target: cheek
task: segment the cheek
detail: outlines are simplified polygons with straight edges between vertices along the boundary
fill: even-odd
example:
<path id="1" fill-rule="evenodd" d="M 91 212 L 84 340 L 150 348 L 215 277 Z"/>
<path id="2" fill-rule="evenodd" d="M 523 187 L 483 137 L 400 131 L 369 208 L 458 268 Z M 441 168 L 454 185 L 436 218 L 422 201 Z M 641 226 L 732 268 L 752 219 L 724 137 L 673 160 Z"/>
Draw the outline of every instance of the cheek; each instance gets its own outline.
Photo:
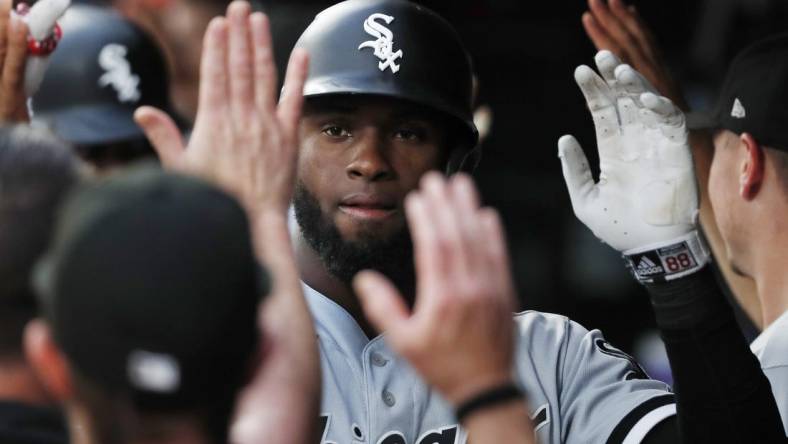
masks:
<path id="1" fill-rule="evenodd" d="M 709 197 L 718 227 L 725 241 L 729 241 L 729 235 L 735 230 L 735 225 L 731 216 L 736 210 L 734 207 L 738 190 L 737 189 L 734 175 L 727 169 L 726 159 L 716 155 L 711 166 L 709 180 Z"/>
<path id="2" fill-rule="evenodd" d="M 414 147 L 410 146 L 400 148 L 393 160 L 393 166 L 399 177 L 403 187 L 409 190 L 417 188 L 420 179 L 422 175 L 429 171 L 436 170 L 443 171 L 445 166 L 444 161 L 439 148 L 430 145 Z"/>
<path id="3" fill-rule="evenodd" d="M 312 143 L 307 139 L 302 139 L 302 143 L 300 149 L 297 170 L 297 180 L 302 183 L 313 195 L 320 203 L 324 211 L 326 210 L 324 203 L 327 199 L 325 194 L 335 187 L 330 186 L 336 181 L 332 175 L 335 170 L 331 165 L 331 158 L 321 154 L 319 147 Z"/>

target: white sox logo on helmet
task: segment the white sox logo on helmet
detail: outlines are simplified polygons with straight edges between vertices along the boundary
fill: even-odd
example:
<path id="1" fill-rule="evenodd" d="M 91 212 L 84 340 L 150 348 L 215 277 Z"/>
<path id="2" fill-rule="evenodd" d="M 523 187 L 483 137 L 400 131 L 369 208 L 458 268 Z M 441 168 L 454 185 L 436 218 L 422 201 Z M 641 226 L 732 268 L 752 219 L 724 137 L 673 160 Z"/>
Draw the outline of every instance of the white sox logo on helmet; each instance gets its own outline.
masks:
<path id="1" fill-rule="evenodd" d="M 118 95 L 118 100 L 123 103 L 134 103 L 140 100 L 141 94 L 139 87 L 140 83 L 140 77 L 132 72 L 132 68 L 127 56 L 128 51 L 125 46 L 118 44 L 108 44 L 100 51 L 98 62 L 101 67 L 105 72 L 98 81 L 100 87 L 104 87 L 110 85 L 115 89 Z"/>
<path id="2" fill-rule="evenodd" d="M 402 58 L 404 54 L 401 49 L 395 52 L 393 48 L 393 32 L 377 20 L 383 20 L 386 25 L 391 23 L 394 19 L 394 17 L 379 13 L 376 13 L 369 16 L 364 23 L 364 30 L 370 35 L 377 39 L 364 42 L 358 47 L 358 51 L 366 48 L 370 48 L 374 49 L 374 55 L 382 61 L 377 65 L 382 72 L 389 68 L 393 73 L 397 73 L 400 69 L 400 65 L 396 63 L 398 59 Z"/>

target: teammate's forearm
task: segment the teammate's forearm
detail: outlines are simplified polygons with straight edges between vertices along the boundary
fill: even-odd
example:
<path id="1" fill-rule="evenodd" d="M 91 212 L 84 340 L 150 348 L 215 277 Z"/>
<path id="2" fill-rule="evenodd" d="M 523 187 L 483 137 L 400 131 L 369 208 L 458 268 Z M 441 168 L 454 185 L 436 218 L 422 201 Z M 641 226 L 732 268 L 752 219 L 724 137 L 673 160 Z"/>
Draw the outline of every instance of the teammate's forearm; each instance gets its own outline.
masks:
<path id="1" fill-rule="evenodd" d="M 468 432 L 468 444 L 506 443 L 517 444 L 531 444 L 536 442 L 534 433 L 526 404 L 520 398 L 507 403 L 491 406 L 468 415 L 462 425 Z"/>
<path id="2" fill-rule="evenodd" d="M 732 309 L 720 292 L 709 266 L 699 272 L 670 282 L 647 285 L 659 327 L 666 346 L 675 383 L 680 432 L 684 442 L 784 442 L 785 433 L 769 383 L 755 357 L 750 351 L 736 323 Z"/>
<path id="3" fill-rule="evenodd" d="M 290 435 L 287 442 L 313 442 L 316 430 L 315 420 L 319 417 L 320 385 L 320 365 L 313 320 L 303 294 L 289 232 L 286 215 L 271 211 L 258 213 L 253 222 L 255 245 L 258 257 L 267 269 L 272 279 L 271 293 L 263 312 L 263 323 L 270 349 L 263 359 L 262 366 L 268 366 L 269 378 L 252 397 L 259 395 L 261 400 L 251 403 L 268 417 L 262 425 L 265 430 L 274 430 L 278 424 L 287 423 L 299 432 Z"/>

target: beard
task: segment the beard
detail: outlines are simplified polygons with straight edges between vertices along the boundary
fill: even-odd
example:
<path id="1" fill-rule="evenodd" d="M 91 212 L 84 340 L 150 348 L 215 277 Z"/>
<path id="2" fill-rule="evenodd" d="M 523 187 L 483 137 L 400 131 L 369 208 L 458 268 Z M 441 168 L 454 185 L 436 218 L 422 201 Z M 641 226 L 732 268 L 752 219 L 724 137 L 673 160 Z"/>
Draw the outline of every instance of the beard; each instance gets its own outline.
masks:
<path id="1" fill-rule="evenodd" d="M 330 274 L 349 286 L 357 272 L 364 270 L 375 270 L 389 278 L 408 299 L 413 294 L 415 275 L 413 259 L 413 246 L 409 231 L 406 226 L 389 236 L 382 236 L 372 228 L 362 230 L 357 240 L 349 241 L 344 239 L 331 218 L 323 214 L 318 201 L 300 180 L 296 185 L 293 201 L 295 216 L 303 236 L 307 243 L 318 255 L 324 267 Z"/>

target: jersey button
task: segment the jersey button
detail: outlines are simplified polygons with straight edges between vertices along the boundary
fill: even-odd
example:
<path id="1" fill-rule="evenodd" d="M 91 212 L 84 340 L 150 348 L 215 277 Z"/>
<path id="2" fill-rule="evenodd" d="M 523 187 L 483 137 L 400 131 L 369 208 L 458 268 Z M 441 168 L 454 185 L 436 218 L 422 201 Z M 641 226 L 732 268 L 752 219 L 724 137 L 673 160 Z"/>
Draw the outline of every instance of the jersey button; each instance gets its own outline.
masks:
<path id="1" fill-rule="evenodd" d="M 378 353 L 373 353 L 371 356 L 371 361 L 374 366 L 380 367 L 384 367 L 388 362 L 388 360 Z"/>
<path id="2" fill-rule="evenodd" d="M 391 407 L 395 405 L 396 401 L 396 400 L 393 394 L 386 390 L 384 390 L 382 394 L 382 397 L 383 401 L 387 406 Z"/>

